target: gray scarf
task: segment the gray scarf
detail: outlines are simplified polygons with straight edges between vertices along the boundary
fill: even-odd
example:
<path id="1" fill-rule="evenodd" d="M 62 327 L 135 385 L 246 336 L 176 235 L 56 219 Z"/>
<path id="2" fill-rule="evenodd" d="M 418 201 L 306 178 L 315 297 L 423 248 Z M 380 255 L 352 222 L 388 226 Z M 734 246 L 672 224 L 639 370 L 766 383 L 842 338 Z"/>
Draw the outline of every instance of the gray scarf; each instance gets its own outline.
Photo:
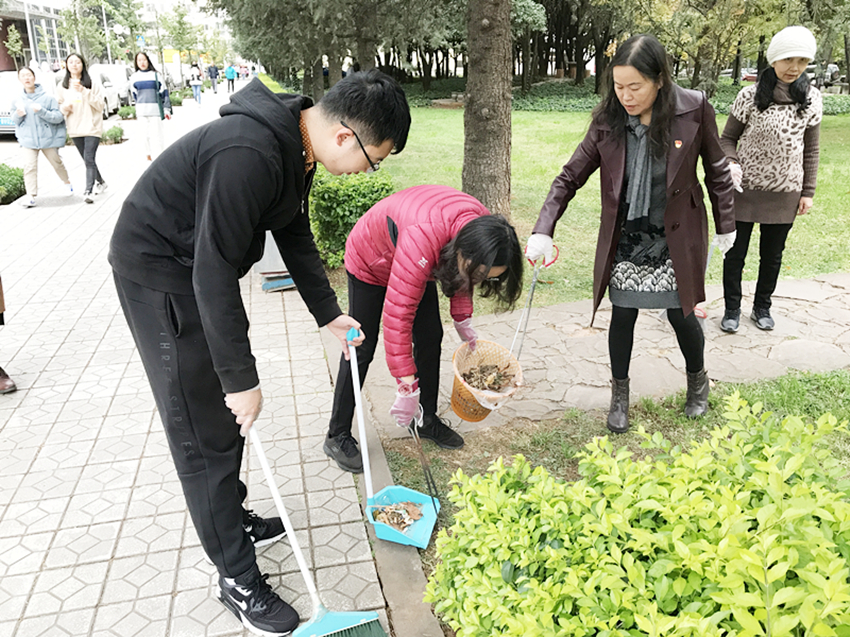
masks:
<path id="1" fill-rule="evenodd" d="M 628 153 L 628 168 L 629 182 L 626 194 L 626 201 L 628 208 L 624 229 L 627 233 L 648 229 L 652 172 L 652 153 L 650 152 L 649 127 L 640 123 L 639 117 L 629 116 L 627 126 L 637 139 L 637 146 L 634 153 Z"/>

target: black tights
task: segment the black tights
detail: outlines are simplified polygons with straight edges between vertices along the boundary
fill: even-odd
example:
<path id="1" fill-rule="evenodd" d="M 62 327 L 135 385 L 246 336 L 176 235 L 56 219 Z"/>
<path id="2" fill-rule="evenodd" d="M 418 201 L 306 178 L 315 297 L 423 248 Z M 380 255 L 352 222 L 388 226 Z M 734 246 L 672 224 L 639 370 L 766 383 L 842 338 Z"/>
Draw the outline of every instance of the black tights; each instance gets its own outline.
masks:
<path id="1" fill-rule="evenodd" d="M 620 380 L 628 378 L 634 335 L 634 328 L 638 315 L 638 309 L 613 306 L 609 335 L 609 352 L 613 378 Z M 680 348 L 685 358 L 687 371 L 693 373 L 702 371 L 704 367 L 704 335 L 696 315 L 692 311 L 686 318 L 681 308 L 667 309 L 668 319 L 675 331 Z"/>

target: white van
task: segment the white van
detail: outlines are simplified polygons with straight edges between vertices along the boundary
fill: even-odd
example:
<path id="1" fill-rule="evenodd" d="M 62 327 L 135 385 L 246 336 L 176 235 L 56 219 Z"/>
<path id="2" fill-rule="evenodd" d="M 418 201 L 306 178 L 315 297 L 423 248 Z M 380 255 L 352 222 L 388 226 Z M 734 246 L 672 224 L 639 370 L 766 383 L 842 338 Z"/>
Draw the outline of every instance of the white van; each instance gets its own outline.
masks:
<path id="1" fill-rule="evenodd" d="M 15 125 L 12 117 L 15 98 L 22 92 L 23 88 L 18 79 L 17 72 L 13 71 L 2 71 L 0 74 L 0 134 L 14 134 L 15 130 Z"/>
<path id="2" fill-rule="evenodd" d="M 90 76 L 95 77 L 102 77 L 108 80 L 111 85 L 116 89 L 121 106 L 132 104 L 132 93 L 130 89 L 130 78 L 133 72 L 132 68 L 126 65 L 120 64 L 94 64 L 89 67 Z"/>

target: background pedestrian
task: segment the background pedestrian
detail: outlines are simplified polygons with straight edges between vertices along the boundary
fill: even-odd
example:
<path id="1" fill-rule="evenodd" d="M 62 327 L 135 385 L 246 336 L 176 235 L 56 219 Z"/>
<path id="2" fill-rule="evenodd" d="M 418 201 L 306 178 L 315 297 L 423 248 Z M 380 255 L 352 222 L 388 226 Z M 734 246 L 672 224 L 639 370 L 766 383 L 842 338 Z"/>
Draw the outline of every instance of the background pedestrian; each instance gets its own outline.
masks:
<path id="1" fill-rule="evenodd" d="M 136 117 L 141 126 L 142 136 L 146 153 L 146 157 L 149 161 L 159 156 L 164 147 L 164 133 L 162 121 L 171 118 L 171 106 L 166 85 L 162 77 L 157 71 L 145 52 L 138 52 L 135 57 L 134 62 L 136 71 L 130 78 L 131 89 L 136 106 Z"/>
<path id="2" fill-rule="evenodd" d="M 24 90 L 14 102 L 13 119 L 15 123 L 15 134 L 20 145 L 24 166 L 24 176 L 27 194 L 23 201 L 25 208 L 36 205 L 35 197 L 38 193 L 37 172 L 39 153 L 43 153 L 59 177 L 64 182 L 67 196 L 73 195 L 73 188 L 58 150 L 65 145 L 66 139 L 65 121 L 56 99 L 45 91 L 41 85 L 36 83 L 35 73 L 29 67 L 22 67 L 17 74 Z"/>

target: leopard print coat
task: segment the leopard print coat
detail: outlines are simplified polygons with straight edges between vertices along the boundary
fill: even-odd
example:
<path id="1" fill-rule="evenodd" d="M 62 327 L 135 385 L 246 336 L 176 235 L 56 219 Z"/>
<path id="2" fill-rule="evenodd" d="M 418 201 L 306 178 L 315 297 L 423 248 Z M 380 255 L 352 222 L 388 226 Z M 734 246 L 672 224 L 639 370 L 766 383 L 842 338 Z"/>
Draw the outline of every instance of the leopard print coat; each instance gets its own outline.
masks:
<path id="1" fill-rule="evenodd" d="M 823 113 L 822 95 L 816 87 L 809 87 L 809 106 L 803 111 L 798 111 L 798 104 L 772 104 L 764 111 L 759 111 L 754 102 L 756 85 L 744 88 L 740 91 L 729 113 L 746 127 L 739 141 L 737 152 L 743 172 L 742 186 L 746 190 L 781 192 L 798 192 L 802 191 L 804 176 L 803 155 L 805 146 L 804 137 L 806 130 L 821 123 Z"/>

